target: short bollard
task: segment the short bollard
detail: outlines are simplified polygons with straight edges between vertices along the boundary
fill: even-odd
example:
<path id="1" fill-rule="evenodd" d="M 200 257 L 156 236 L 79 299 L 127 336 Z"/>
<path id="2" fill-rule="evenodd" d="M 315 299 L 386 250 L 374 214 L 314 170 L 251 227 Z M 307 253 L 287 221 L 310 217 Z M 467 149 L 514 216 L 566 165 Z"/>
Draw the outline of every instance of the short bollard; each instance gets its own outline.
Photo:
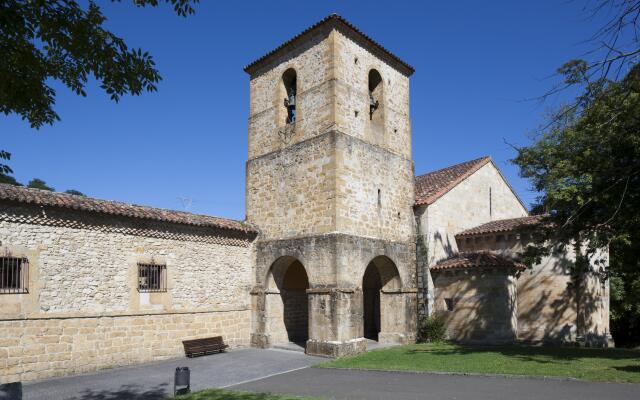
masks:
<path id="1" fill-rule="evenodd" d="M 188 367 L 177 367 L 175 371 L 174 384 L 174 395 L 185 394 L 190 392 L 190 371 Z"/>

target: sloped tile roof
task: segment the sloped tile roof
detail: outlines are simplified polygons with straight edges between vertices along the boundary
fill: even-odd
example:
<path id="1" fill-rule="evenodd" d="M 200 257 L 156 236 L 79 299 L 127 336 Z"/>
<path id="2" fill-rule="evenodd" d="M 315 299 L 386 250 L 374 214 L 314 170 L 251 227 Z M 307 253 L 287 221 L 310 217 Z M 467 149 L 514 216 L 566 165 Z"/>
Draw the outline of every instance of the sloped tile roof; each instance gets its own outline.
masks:
<path id="1" fill-rule="evenodd" d="M 415 72 L 413 67 L 396 56 L 388 50 L 358 29 L 358 28 L 339 15 L 334 13 L 324 18 L 263 56 L 244 67 L 244 71 L 251 74 L 258 68 L 268 59 L 283 51 L 287 48 L 294 45 L 298 41 L 307 35 L 320 28 L 329 24 L 335 24 L 346 28 L 370 44 L 381 53 L 388 57 L 398 65 L 404 73 L 409 76 Z"/>
<path id="2" fill-rule="evenodd" d="M 120 202 L 103 200 L 57 192 L 15 186 L 7 184 L 0 184 L 0 200 L 31 204 L 35 205 L 56 207 L 128 217 L 161 221 L 173 223 L 227 229 L 249 233 L 258 233 L 251 225 L 239 221 L 210 216 L 130 204 Z"/>
<path id="3" fill-rule="evenodd" d="M 520 270 L 526 269 L 525 265 L 503 256 L 493 253 L 485 251 L 486 252 L 463 252 L 440 262 L 430 268 L 430 270 L 435 271 L 458 269 L 478 268 L 487 267 L 493 267 L 514 268 Z"/>
<path id="4" fill-rule="evenodd" d="M 465 162 L 415 177 L 415 205 L 429 205 L 452 189 L 461 182 L 483 166 L 491 161 L 491 157 L 487 156 Z"/>
<path id="5" fill-rule="evenodd" d="M 492 233 L 507 232 L 523 228 L 534 227 L 541 223 L 544 216 L 540 215 L 529 216 L 516 218 L 497 220 L 486 223 L 476 227 L 465 230 L 455 235 L 457 237 L 469 236 Z"/>

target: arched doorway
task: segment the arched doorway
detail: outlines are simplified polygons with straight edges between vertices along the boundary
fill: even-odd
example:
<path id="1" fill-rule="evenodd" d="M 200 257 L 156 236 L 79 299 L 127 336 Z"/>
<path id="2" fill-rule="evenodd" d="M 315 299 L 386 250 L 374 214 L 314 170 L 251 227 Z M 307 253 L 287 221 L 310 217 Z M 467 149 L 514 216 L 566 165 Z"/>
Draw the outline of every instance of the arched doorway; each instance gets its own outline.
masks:
<path id="1" fill-rule="evenodd" d="M 383 331 L 385 319 L 388 319 L 392 317 L 393 310 L 386 310 L 385 303 L 381 296 L 383 290 L 391 290 L 400 288 L 400 279 L 398 271 L 392 260 L 384 256 L 378 256 L 371 261 L 368 265 L 363 276 L 362 286 L 363 294 L 363 336 L 368 339 L 378 341 L 380 332 Z"/>
<path id="2" fill-rule="evenodd" d="M 271 342 L 274 344 L 294 342 L 303 346 L 308 339 L 309 320 L 307 295 L 306 291 L 309 287 L 309 280 L 305 269 L 301 262 L 293 257 L 280 257 L 271 267 L 267 279 L 266 304 L 267 320 L 267 332 L 271 337 Z"/>

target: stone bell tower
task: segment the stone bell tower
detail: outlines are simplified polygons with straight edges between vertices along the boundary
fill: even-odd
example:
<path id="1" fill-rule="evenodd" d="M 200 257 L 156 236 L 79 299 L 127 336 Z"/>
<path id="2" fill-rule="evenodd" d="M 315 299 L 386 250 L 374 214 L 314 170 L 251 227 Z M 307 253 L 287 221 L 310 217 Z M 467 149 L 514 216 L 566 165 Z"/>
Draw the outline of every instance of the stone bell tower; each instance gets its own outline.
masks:
<path id="1" fill-rule="evenodd" d="M 250 76 L 249 151 L 247 165 L 246 198 L 247 219 L 261 231 L 256 244 L 255 286 L 253 290 L 252 345 L 265 347 L 292 342 L 305 346 L 307 353 L 337 356 L 365 350 L 367 339 L 385 342 L 405 342 L 414 340 L 416 328 L 416 270 L 413 213 L 414 195 L 409 108 L 409 77 L 415 70 L 339 16 L 334 13 L 244 68 Z"/>

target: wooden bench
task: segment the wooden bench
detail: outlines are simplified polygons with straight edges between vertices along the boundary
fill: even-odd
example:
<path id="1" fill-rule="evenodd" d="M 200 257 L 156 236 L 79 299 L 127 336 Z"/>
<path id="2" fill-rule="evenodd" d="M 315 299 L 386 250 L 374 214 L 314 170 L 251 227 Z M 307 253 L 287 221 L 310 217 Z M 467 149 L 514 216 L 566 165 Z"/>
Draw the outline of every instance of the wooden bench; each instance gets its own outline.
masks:
<path id="1" fill-rule="evenodd" d="M 199 339 L 187 340 L 183 341 L 184 350 L 187 357 L 192 357 L 202 355 L 212 354 L 213 353 L 224 352 L 228 345 L 223 342 L 222 336 L 218 336 L 216 337 L 205 338 Z"/>

